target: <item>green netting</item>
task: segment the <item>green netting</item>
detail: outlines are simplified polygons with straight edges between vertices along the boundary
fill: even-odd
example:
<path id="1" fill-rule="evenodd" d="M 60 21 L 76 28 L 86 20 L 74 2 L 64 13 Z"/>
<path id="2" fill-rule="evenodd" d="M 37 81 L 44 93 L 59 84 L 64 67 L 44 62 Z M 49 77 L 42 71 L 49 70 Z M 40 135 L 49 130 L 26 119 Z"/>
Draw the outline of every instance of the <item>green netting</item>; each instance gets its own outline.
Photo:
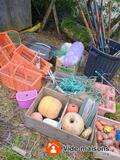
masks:
<path id="1" fill-rule="evenodd" d="M 17 47 L 21 44 L 21 40 L 18 32 L 17 31 L 13 31 L 9 30 L 11 31 L 7 31 L 7 33 L 11 39 L 13 43 L 15 43 Z"/>

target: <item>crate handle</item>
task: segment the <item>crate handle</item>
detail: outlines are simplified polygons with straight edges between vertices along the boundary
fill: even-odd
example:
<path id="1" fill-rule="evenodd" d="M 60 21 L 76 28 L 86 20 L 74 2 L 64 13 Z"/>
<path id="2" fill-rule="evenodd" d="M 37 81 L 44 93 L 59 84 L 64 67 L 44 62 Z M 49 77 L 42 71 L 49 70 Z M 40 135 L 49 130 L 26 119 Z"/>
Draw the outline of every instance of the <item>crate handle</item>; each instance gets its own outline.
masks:
<path id="1" fill-rule="evenodd" d="M 3 47 L 2 48 L 2 52 L 6 58 L 6 56 L 4 50 L 5 49 L 10 46 L 14 46 L 15 48 L 15 44 L 13 43 L 9 43 L 11 44 L 6 45 Z M 10 57 L 9 58 L 11 57 L 8 55 L 6 55 Z M 7 59 L 9 60 L 8 57 Z M 12 52 L 14 52 L 13 50 Z M 13 49 L 13 48 L 12 47 L 12 49 Z M 15 49 L 14 48 L 14 50 L 15 50 Z"/>
<path id="2" fill-rule="evenodd" d="M 18 68 L 21 68 L 26 69 L 24 68 L 26 67 L 21 64 L 19 64 L 14 70 L 13 75 L 12 75 L 14 79 L 14 77 L 16 72 Z M 27 75 L 25 75 L 25 81 L 27 79 Z"/>
<path id="3" fill-rule="evenodd" d="M 14 45 L 15 47 L 14 43 L 9 43 L 11 44 L 6 45 L 3 47 L 1 48 L 4 49 L 7 47 L 12 46 Z"/>
<path id="4" fill-rule="evenodd" d="M 13 76 L 14 76 L 18 68 L 22 66 L 21 65 L 21 64 L 18 65 L 17 66 L 14 70 L 13 73 L 12 77 Z"/>
<path id="5" fill-rule="evenodd" d="M 39 53 L 38 51 L 32 61 L 32 63 L 34 63 L 36 59 L 39 54 Z"/>

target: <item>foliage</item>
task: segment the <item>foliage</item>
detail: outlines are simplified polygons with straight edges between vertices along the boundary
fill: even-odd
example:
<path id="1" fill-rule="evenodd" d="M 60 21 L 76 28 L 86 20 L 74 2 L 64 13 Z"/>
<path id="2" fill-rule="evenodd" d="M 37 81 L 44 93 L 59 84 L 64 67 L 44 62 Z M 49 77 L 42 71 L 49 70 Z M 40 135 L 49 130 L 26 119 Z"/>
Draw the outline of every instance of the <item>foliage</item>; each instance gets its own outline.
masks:
<path id="1" fill-rule="evenodd" d="M 79 40 L 83 42 L 84 42 L 85 46 L 86 44 L 87 46 L 90 41 L 90 38 L 87 30 L 86 27 L 85 27 L 81 25 L 75 21 L 69 18 L 67 18 L 65 17 L 62 22 L 61 25 L 61 27 L 62 31 L 66 33 L 70 39 L 74 40 L 75 41 Z"/>
<path id="2" fill-rule="evenodd" d="M 61 23 L 65 16 L 66 17 L 73 19 L 75 19 L 75 20 L 80 22 L 80 24 L 84 25 L 84 23 L 82 17 L 80 15 L 76 6 L 76 1 L 74 0 L 56 0 L 56 8 L 59 21 Z M 38 21 L 42 21 L 45 14 L 50 3 L 50 0 L 32 0 L 32 8 L 33 24 L 37 22 Z M 120 18 L 120 0 L 115 0 L 113 1 L 112 14 L 112 27 L 116 25 L 119 22 Z M 106 26 L 108 26 L 108 10 L 109 0 L 107 0 L 103 2 L 105 2 L 104 9 L 104 14 Z M 49 19 L 48 22 L 45 27 L 49 30 L 51 28 L 55 28 L 55 24 L 53 16 L 53 14 L 51 14 Z M 114 31 L 118 33 L 120 31 L 118 31 L 116 30 Z M 116 37 L 119 37 L 119 33 L 118 36 Z"/>
<path id="3" fill-rule="evenodd" d="M 76 4 L 74 0 L 56 0 L 56 8 L 58 16 L 59 21 L 61 22 L 62 20 L 65 16 L 70 17 L 76 17 Z M 36 23 L 36 21 L 41 21 L 43 20 L 43 16 L 44 17 L 48 7 L 49 7 L 50 1 L 51 0 L 32 0 L 32 11 L 33 23 Z M 54 17 L 50 18 L 49 22 L 53 23 L 53 18 Z"/>
<path id="4" fill-rule="evenodd" d="M 0 157 L 2 157 L 3 159 L 3 156 L 5 160 L 23 160 L 23 158 L 21 156 L 10 150 L 5 150 L 0 153 Z"/>
<path id="5" fill-rule="evenodd" d="M 120 121 L 120 103 L 117 103 L 116 108 L 116 113 L 112 114 L 113 113 L 106 113 L 106 115 L 104 115 L 108 118 L 118 121 Z"/>
<path id="6" fill-rule="evenodd" d="M 68 17 L 75 18 L 77 15 L 76 8 L 76 4 L 74 0 L 57 0 L 56 2 L 56 6 L 58 14 L 59 19 L 61 22 L 64 17 Z"/>
<path id="7" fill-rule="evenodd" d="M 42 160 L 69 160 L 71 159 L 65 156 L 59 155 L 60 156 L 51 157 L 49 156 L 45 158 L 41 159 Z"/>

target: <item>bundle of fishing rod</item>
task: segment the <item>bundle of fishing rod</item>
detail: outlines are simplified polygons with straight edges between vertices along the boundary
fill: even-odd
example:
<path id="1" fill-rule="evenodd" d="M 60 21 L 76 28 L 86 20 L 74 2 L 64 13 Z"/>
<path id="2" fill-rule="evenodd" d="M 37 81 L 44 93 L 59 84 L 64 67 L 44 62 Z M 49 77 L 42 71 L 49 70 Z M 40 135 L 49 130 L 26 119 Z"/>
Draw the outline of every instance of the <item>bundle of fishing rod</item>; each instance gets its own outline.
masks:
<path id="1" fill-rule="evenodd" d="M 81 12 L 80 12 L 83 18 L 85 24 L 88 30 L 90 36 L 92 40 L 93 45 L 99 50 L 107 54 L 110 54 L 110 49 L 109 44 L 111 33 L 111 20 L 112 4 L 112 0 L 109 1 L 109 12 L 108 17 L 109 15 L 108 25 L 106 29 L 105 24 L 103 12 L 104 4 L 104 0 L 76 0 L 78 6 Z M 113 56 L 118 56 L 120 55 L 120 51 L 119 51 Z"/>

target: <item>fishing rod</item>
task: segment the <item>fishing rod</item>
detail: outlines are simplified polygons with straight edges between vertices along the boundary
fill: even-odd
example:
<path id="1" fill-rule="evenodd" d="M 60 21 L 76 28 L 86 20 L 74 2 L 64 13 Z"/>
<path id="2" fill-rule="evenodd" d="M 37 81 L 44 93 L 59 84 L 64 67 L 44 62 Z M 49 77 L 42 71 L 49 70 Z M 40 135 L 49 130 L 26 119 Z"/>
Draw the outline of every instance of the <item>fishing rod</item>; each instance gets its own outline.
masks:
<path id="1" fill-rule="evenodd" d="M 106 46 L 106 42 L 105 33 L 105 27 L 103 13 L 103 0 L 101 0 L 101 26 L 103 37 L 104 46 Z M 105 47 L 104 48 L 105 50 Z"/>
<path id="2" fill-rule="evenodd" d="M 115 56 L 120 56 L 120 50 L 113 55 Z"/>
<path id="3" fill-rule="evenodd" d="M 101 2 L 101 4 L 100 4 L 94 0 L 88 0 L 87 5 L 88 10 L 89 8 L 89 12 L 91 16 L 92 24 L 96 33 L 97 45 L 98 46 L 100 50 L 104 51 L 104 43 L 105 45 L 104 40 L 106 38 L 103 38 L 103 35 L 106 35 L 101 31 L 103 31 L 102 28 L 104 28 L 100 25 L 102 25 L 102 19 L 101 21 L 102 14 L 103 0 Z"/>
<path id="4" fill-rule="evenodd" d="M 101 30 L 102 26 L 101 20 L 102 6 L 102 0 L 100 5 L 100 3 L 97 2 L 99 1 L 94 0 L 93 3 L 94 1 L 94 5 L 96 18 L 98 31 L 98 36 L 100 43 L 100 50 L 104 51 L 104 42 L 103 38 L 102 29 Z"/>
<path id="5" fill-rule="evenodd" d="M 103 0 L 100 0 L 99 7 L 97 3 L 97 5 L 99 10 L 99 24 L 98 28 L 99 26 L 99 31 L 100 33 L 102 42 L 103 50 L 104 52 L 105 40 L 103 30 L 102 31 L 103 26 L 102 19 L 103 5 Z"/>
<path id="6" fill-rule="evenodd" d="M 108 53 L 110 53 L 109 42 L 111 34 L 111 19 L 112 5 L 112 0 L 110 0 L 109 5 L 109 14 L 108 27 L 108 36 L 106 44 L 106 53 L 110 54 Z"/>
<path id="7" fill-rule="evenodd" d="M 86 4 L 88 6 L 85 8 L 88 8 L 88 10 L 90 17 L 92 27 L 93 33 L 95 31 L 97 33 L 97 26 L 94 14 L 94 9 L 92 5 L 92 1 L 90 0 L 88 0 Z M 96 47 L 99 48 L 99 41 L 97 37 L 99 35 L 96 34 L 95 38 L 96 42 Z"/>
<path id="8" fill-rule="evenodd" d="M 89 7 L 87 6 L 87 2 L 89 1 L 84 0 L 80 3 L 83 4 L 84 4 L 84 8 L 88 16 L 88 17 L 90 28 L 92 31 L 93 36 L 95 41 L 96 46 L 98 49 L 97 40 L 97 39 L 94 33 L 93 33 L 94 31 L 94 27 L 92 23 L 92 16 L 91 18 Z"/>
<path id="9" fill-rule="evenodd" d="M 90 36 L 95 46 L 96 46 L 95 43 L 95 41 L 91 30 L 88 23 L 84 13 L 81 6 L 79 2 L 79 0 L 76 0 L 78 6 L 81 12 L 81 14 L 83 18 L 84 22 L 86 26 Z"/>
<path id="10" fill-rule="evenodd" d="M 95 47 L 107 54 L 110 54 L 109 39 L 110 41 L 111 30 L 110 25 L 111 27 L 111 16 L 112 4 L 112 0 L 110 0 L 109 9 L 109 31 L 108 35 L 109 35 L 106 39 L 105 26 L 103 12 L 104 0 L 76 0 L 78 6 L 80 10 L 86 27 L 88 31 L 93 43 Z"/>
<path id="11" fill-rule="evenodd" d="M 111 34 L 111 17 L 112 5 L 112 0 L 110 0 L 109 5 L 109 17 L 108 30 L 108 41 L 109 41 Z"/>

